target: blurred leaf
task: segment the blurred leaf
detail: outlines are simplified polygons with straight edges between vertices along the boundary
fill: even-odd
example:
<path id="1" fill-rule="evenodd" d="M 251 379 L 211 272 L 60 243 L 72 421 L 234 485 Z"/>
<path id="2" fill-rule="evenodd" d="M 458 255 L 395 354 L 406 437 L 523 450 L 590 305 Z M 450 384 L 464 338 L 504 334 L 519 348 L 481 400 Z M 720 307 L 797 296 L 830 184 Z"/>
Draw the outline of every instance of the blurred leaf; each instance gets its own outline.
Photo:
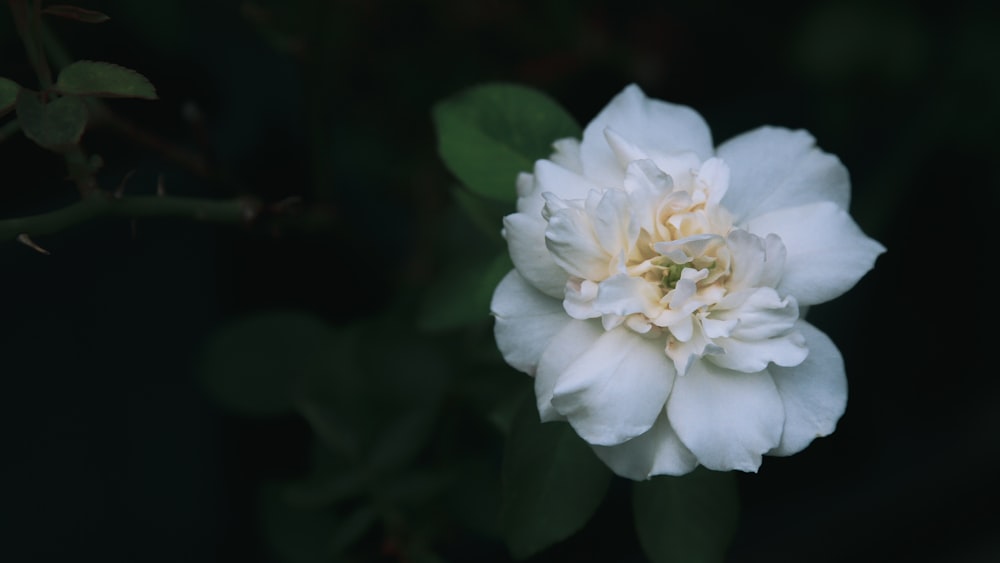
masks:
<path id="1" fill-rule="evenodd" d="M 330 542 L 342 525 L 342 519 L 332 511 L 327 509 L 305 508 L 294 506 L 284 500 L 281 486 L 272 485 L 263 489 L 259 501 L 263 532 L 268 545 L 280 563 L 335 563 L 345 560 L 336 556 Z"/>
<path id="2" fill-rule="evenodd" d="M 438 276 L 438 282 L 430 287 L 422 302 L 419 325 L 422 330 L 436 331 L 452 329 L 476 323 L 484 323 L 490 320 L 490 304 L 493 292 L 499 282 L 513 267 L 508 254 L 504 252 L 487 261 L 464 262 L 446 269 Z"/>
<path id="3" fill-rule="evenodd" d="M 45 14 L 74 20 L 86 23 L 102 23 L 111 19 L 105 14 L 97 11 L 81 8 L 76 6 L 59 4 L 60 5 L 51 5 L 46 7 L 42 10 Z"/>
<path id="4" fill-rule="evenodd" d="M 36 92 L 22 88 L 17 97 L 16 108 L 18 120 L 25 135 L 40 146 L 47 149 L 58 151 L 77 144 L 86 127 L 87 119 L 87 111 L 84 102 L 75 97 L 63 97 L 43 103 Z"/>
<path id="5" fill-rule="evenodd" d="M 386 482 L 381 486 L 380 491 L 384 498 L 392 502 L 407 505 L 424 505 L 433 497 L 445 491 L 454 476 L 451 470 L 438 468 L 412 470 L 401 474 Z"/>
<path id="6" fill-rule="evenodd" d="M 303 507 L 320 507 L 349 499 L 365 493 L 369 482 L 368 476 L 356 469 L 342 469 L 341 472 L 328 472 L 324 475 L 289 484 L 283 498 L 293 505 Z"/>
<path id="7" fill-rule="evenodd" d="M 507 441 L 502 468 L 503 496 L 500 517 L 501 530 L 513 555 L 521 560 L 568 537 L 584 526 L 603 500 L 611 478 L 611 472 L 595 455 L 589 446 L 564 422 L 540 423 L 534 400 L 526 400 L 521 406 Z"/>
<path id="8" fill-rule="evenodd" d="M 642 547 L 654 563 L 714 563 L 723 561 L 738 524 L 738 495 L 735 476 L 730 472 L 716 472 L 699 467 L 693 472 L 681 477 L 661 476 L 633 484 L 633 505 L 636 528 Z"/>
<path id="9" fill-rule="evenodd" d="M 19 84 L 6 78 L 0 77 L 0 117 L 5 115 L 16 105 L 18 94 L 21 88 Z"/>
<path id="10" fill-rule="evenodd" d="M 308 313 L 293 311 L 274 311 L 250 316 L 232 321 L 221 327 L 207 339 L 200 367 L 200 374 L 207 389 L 226 407 L 243 414 L 267 415 L 285 412 L 291 407 L 293 387 L 303 379 L 331 369 L 329 350 L 334 340 L 333 332 L 322 319 Z"/>
<path id="11" fill-rule="evenodd" d="M 76 61 L 62 69 L 54 86 L 56 90 L 64 94 L 93 96 L 109 98 L 136 98 L 154 100 L 158 98 L 154 87 L 145 76 L 135 71 L 112 63 L 92 61 Z"/>
<path id="12" fill-rule="evenodd" d="M 456 469 L 454 473 L 455 477 L 446 491 L 449 512 L 462 526 L 492 538 L 499 537 L 497 516 L 501 503 L 500 476 L 492 457 L 470 455 L 454 462 Z"/>
<path id="13" fill-rule="evenodd" d="M 452 196 L 471 222 L 486 235 L 493 239 L 502 239 L 501 233 L 503 225 L 503 217 L 514 212 L 513 201 L 501 203 L 495 200 L 481 197 L 461 187 L 456 187 L 451 190 Z"/>
<path id="14" fill-rule="evenodd" d="M 357 508 L 339 524 L 332 534 L 330 541 L 330 547 L 334 553 L 340 553 L 348 549 L 364 535 L 378 520 L 378 513 L 373 506 L 366 504 Z"/>
<path id="15" fill-rule="evenodd" d="M 470 88 L 436 104 L 433 109 L 433 118 L 437 132 L 439 152 L 448 169 L 474 193 L 504 202 L 513 201 L 516 195 L 515 184 L 518 173 L 531 171 L 535 160 L 548 157 L 552 152 L 552 142 L 567 137 L 579 137 L 581 133 L 579 125 L 560 105 L 543 93 L 521 85 L 494 83 Z"/>
<path id="16" fill-rule="evenodd" d="M 447 387 L 449 368 L 428 342 L 413 334 L 399 338 L 400 322 L 393 320 L 375 319 L 368 323 L 339 332 L 326 351 L 337 367 L 307 378 L 297 392 L 296 404 L 324 443 L 352 461 L 380 474 L 385 474 L 409 462 L 427 443 Z"/>

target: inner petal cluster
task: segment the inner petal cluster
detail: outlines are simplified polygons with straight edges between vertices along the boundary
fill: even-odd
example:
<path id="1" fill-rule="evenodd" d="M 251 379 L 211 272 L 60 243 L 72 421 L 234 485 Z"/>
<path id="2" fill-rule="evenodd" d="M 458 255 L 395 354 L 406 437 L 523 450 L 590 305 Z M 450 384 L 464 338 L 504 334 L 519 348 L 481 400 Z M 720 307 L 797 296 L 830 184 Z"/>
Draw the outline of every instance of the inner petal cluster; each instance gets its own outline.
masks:
<path id="1" fill-rule="evenodd" d="M 748 372 L 764 370 L 770 361 L 783 366 L 799 365 L 808 354 L 803 338 L 792 329 L 800 314 L 794 298 L 776 292 L 784 264 L 785 248 L 778 236 L 759 237 L 735 226 L 731 214 L 720 204 L 729 184 L 729 167 L 719 158 L 701 161 L 692 153 L 649 156 L 610 132 L 606 137 L 625 169 L 623 186 L 590 191 L 584 199 L 565 199 L 544 192 L 545 243 L 556 264 L 569 274 L 562 304 L 568 314 L 577 319 L 600 319 L 606 331 L 624 325 L 636 333 L 665 340 L 664 351 L 682 376 L 696 359 L 704 357 L 725 368 Z"/>

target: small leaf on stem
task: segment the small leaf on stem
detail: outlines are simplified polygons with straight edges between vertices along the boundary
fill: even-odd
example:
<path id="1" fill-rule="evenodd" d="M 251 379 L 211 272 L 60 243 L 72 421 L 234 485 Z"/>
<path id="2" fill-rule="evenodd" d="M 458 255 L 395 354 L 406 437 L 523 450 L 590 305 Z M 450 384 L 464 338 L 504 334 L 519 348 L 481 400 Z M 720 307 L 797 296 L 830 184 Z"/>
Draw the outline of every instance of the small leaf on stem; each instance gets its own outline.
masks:
<path id="1" fill-rule="evenodd" d="M 87 111 L 84 102 L 78 98 L 69 96 L 43 102 L 36 92 L 22 88 L 18 95 L 16 103 L 17 117 L 26 136 L 41 147 L 58 152 L 63 151 L 77 144 L 86 127 L 87 119 Z"/>
<path id="2" fill-rule="evenodd" d="M 56 90 L 64 94 L 83 95 L 110 98 L 136 98 L 152 100 L 158 99 L 155 88 L 145 76 L 131 69 L 107 62 L 91 61 L 77 61 L 65 67 L 60 73 L 54 86 Z"/>

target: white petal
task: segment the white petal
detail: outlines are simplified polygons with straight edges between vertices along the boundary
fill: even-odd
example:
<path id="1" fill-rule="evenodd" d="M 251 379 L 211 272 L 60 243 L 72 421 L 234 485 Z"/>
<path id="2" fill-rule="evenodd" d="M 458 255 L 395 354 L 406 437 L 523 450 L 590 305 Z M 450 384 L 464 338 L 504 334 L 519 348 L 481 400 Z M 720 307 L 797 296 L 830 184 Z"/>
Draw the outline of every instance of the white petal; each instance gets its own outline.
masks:
<path id="1" fill-rule="evenodd" d="M 592 191 L 601 190 L 601 186 L 586 177 L 556 163 L 546 160 L 540 160 L 535 163 L 534 172 L 538 191 L 542 193 L 549 192 L 564 200 L 583 199 Z"/>
<path id="2" fill-rule="evenodd" d="M 614 154 L 621 168 L 624 169 L 632 162 L 638 160 L 649 159 L 648 155 L 640 148 L 631 143 L 615 131 L 611 126 L 604 129 L 605 139 Z"/>
<path id="3" fill-rule="evenodd" d="M 605 279 L 608 275 L 612 256 L 604 250 L 597 238 L 590 215 L 584 210 L 574 206 L 566 206 L 556 210 L 551 204 L 556 199 L 548 198 L 547 210 L 552 209 L 545 232 L 545 243 L 555 263 L 571 276 L 598 281 Z"/>
<path id="4" fill-rule="evenodd" d="M 552 403 L 559 412 L 564 415 L 580 436 L 592 445 L 616 445 L 644 433 L 653 425 L 669 394 L 674 376 L 674 369 L 663 352 L 663 342 L 659 339 L 648 339 L 636 334 L 623 325 L 604 334 L 561 375 L 555 387 Z"/>
<path id="5" fill-rule="evenodd" d="M 563 301 L 563 305 L 564 309 L 571 317 L 582 320 L 600 317 L 601 313 L 594 308 L 593 302 L 597 297 L 599 290 L 599 285 L 593 281 L 576 278 L 571 278 L 567 283 L 565 287 L 565 297 Z"/>
<path id="6" fill-rule="evenodd" d="M 662 308 L 659 304 L 660 293 L 654 284 L 643 279 L 625 274 L 616 274 L 599 284 L 597 296 L 593 303 L 593 308 L 601 313 L 624 316 L 636 313 L 642 313 L 651 317 L 659 314 Z"/>
<path id="7" fill-rule="evenodd" d="M 573 138 L 565 138 L 553 142 L 554 153 L 548 158 L 553 162 L 581 175 L 583 170 L 580 158 L 580 140 Z"/>
<path id="8" fill-rule="evenodd" d="M 535 381 L 535 394 L 541 420 L 545 422 L 556 420 L 565 420 L 552 404 L 553 391 L 557 382 L 569 366 L 587 351 L 605 332 L 599 323 L 574 320 L 570 320 L 549 342 L 539 361 Z"/>
<path id="9" fill-rule="evenodd" d="M 776 287 L 783 275 L 787 253 L 785 246 L 777 235 L 769 234 L 763 238 L 743 230 L 737 229 L 729 233 L 727 238 L 728 246 L 732 254 L 732 273 L 728 284 L 729 290 L 738 290 L 756 287 Z"/>
<path id="10" fill-rule="evenodd" d="M 593 215 L 593 223 L 595 234 L 603 249 L 610 255 L 629 254 L 639 234 L 639 227 L 637 223 L 632 221 L 628 195 L 623 190 L 606 190 L 601 197 Z"/>
<path id="11" fill-rule="evenodd" d="M 673 182 L 670 176 L 658 168 L 652 160 L 637 160 L 628 165 L 624 182 L 624 188 L 627 193 L 632 211 L 633 220 L 637 228 L 643 229 L 650 233 L 655 233 L 659 205 L 673 189 Z"/>
<path id="12" fill-rule="evenodd" d="M 701 116 L 691 108 L 648 98 L 637 85 L 630 85 L 615 97 L 585 129 L 581 146 L 581 158 L 586 176 L 606 186 L 621 186 L 624 176 L 624 170 L 605 138 L 605 128 L 610 127 L 625 140 L 647 152 L 654 150 L 658 152 L 694 151 L 703 161 L 712 155 L 712 143 L 710 131 Z"/>
<path id="13" fill-rule="evenodd" d="M 715 339 L 715 343 L 722 348 L 723 352 L 704 358 L 718 366 L 746 373 L 758 372 L 767 368 L 770 363 L 786 366 L 794 366 L 802 362 L 808 354 L 804 339 L 794 328 L 800 314 L 794 297 L 781 298 L 773 288 L 757 288 L 732 293 L 722 300 L 717 307 L 726 307 L 732 302 L 739 303 L 736 307 L 726 310 L 712 310 L 712 317 L 718 320 L 737 321 L 729 337 Z"/>
<path id="14" fill-rule="evenodd" d="M 504 236 L 508 244 L 508 249 L 514 266 L 525 280 L 544 294 L 557 299 L 562 297 L 568 275 L 554 261 L 545 244 L 545 230 L 548 224 L 539 216 L 535 217 L 522 213 L 516 213 L 504 217 Z"/>
<path id="15" fill-rule="evenodd" d="M 794 295 L 801 305 L 818 304 L 837 297 L 855 285 L 860 278 L 874 266 L 875 258 L 886 250 L 881 244 L 865 235 L 845 210 L 829 202 L 819 202 L 798 207 L 779 210 L 756 218 L 747 225 L 747 230 L 762 236 L 773 232 L 780 237 L 787 251 L 783 276 L 778 288 L 781 293 Z"/>
<path id="16" fill-rule="evenodd" d="M 727 192 L 730 181 L 731 173 L 730 169 L 726 163 L 720 158 L 710 158 L 702 164 L 698 172 L 698 182 L 709 190 L 709 203 L 718 204 Z"/>
<path id="17" fill-rule="evenodd" d="M 671 426 L 664 409 L 649 431 L 626 442 L 615 446 L 592 446 L 597 456 L 609 466 L 617 475 L 634 480 L 644 480 L 656 475 L 682 475 L 691 471 L 698 465 L 696 457 L 680 440 Z"/>
<path id="18" fill-rule="evenodd" d="M 564 311 L 560 302 L 537 291 L 520 276 L 516 270 L 512 270 L 501 281 L 492 295 L 491 310 L 495 318 L 494 331 L 498 347 L 507 363 L 516 369 L 533 375 L 543 352 L 547 347 L 550 341 L 571 319 Z"/>
<path id="19" fill-rule="evenodd" d="M 802 450 L 815 438 L 829 435 L 833 432 L 846 407 L 848 387 L 842 357 L 833 342 L 823 333 L 803 320 L 797 327 L 804 334 L 810 353 L 803 363 L 792 368 L 773 367 L 769 369 L 772 375 L 784 405 L 785 413 L 784 429 L 779 446 L 768 453 L 774 455 L 791 455 Z"/>
<path id="20" fill-rule="evenodd" d="M 762 127 L 735 137 L 719 146 L 716 153 L 729 165 L 731 172 L 730 188 L 721 203 L 734 215 L 737 222 L 778 209 L 820 201 L 831 201 L 842 209 L 847 209 L 850 196 L 850 185 L 847 171 L 838 158 L 816 148 L 814 139 L 807 131 L 770 127 Z"/>
<path id="21" fill-rule="evenodd" d="M 727 370 L 704 361 L 695 360 L 686 376 L 675 378 L 674 387 L 667 405 L 668 418 L 681 440 L 695 455 L 700 463 L 713 470 L 727 470 L 756 471 L 761 462 L 761 455 L 773 449 L 780 441 L 784 417 L 782 402 L 772 378 L 767 371 L 750 374 Z"/>
<path id="22" fill-rule="evenodd" d="M 654 250 L 677 264 L 686 264 L 696 257 L 702 256 L 710 249 L 718 247 L 726 240 L 717 234 L 698 234 L 671 241 L 659 242 L 654 244 Z"/>

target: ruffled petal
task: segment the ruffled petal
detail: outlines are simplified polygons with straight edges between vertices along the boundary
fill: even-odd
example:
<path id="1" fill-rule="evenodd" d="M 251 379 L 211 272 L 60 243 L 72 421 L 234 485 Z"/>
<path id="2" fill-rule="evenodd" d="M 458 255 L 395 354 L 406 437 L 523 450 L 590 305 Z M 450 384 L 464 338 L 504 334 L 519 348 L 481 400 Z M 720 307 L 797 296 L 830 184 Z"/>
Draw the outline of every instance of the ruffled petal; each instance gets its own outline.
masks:
<path id="1" fill-rule="evenodd" d="M 761 455 L 776 447 L 780 441 L 784 419 L 782 400 L 770 374 L 766 371 L 751 374 L 727 370 L 705 361 L 695 361 L 685 376 L 676 378 L 667 406 L 668 417 L 680 439 L 695 455 L 700 463 L 711 469 L 724 471 L 732 469 L 755 472 L 761 463 Z"/>
<path id="2" fill-rule="evenodd" d="M 598 281 L 608 278 L 612 256 L 605 251 L 597 238 L 591 216 L 584 210 L 575 206 L 567 205 L 556 198 L 547 195 L 548 224 L 545 233 L 545 243 L 555 263 L 571 276 Z"/>
<path id="3" fill-rule="evenodd" d="M 680 440 L 672 427 L 664 409 L 660 414 L 652 428 L 647 432 L 619 445 L 611 446 L 592 446 L 597 456 L 609 466 L 617 475 L 634 480 L 644 480 L 656 475 L 683 475 L 693 470 L 698 464 L 697 458 Z"/>
<path id="4" fill-rule="evenodd" d="M 556 383 L 570 365 L 584 354 L 605 333 L 599 322 L 593 321 L 589 322 L 570 319 L 548 343 L 539 361 L 535 381 L 535 394 L 541 420 L 545 422 L 565 419 L 551 403 Z"/>
<path id="5" fill-rule="evenodd" d="M 721 203 L 733 214 L 736 221 L 740 222 L 774 210 L 821 201 L 832 202 L 842 209 L 847 209 L 850 197 L 849 173 L 836 156 L 821 151 L 815 145 L 815 140 L 807 131 L 770 127 L 761 127 L 733 138 L 718 147 L 717 154 L 729 165 L 731 172 L 730 188 Z"/>
<path id="6" fill-rule="evenodd" d="M 769 369 L 784 405 L 785 419 L 780 445 L 768 453 L 772 455 L 791 455 L 800 451 L 810 444 L 813 439 L 831 434 L 846 408 L 848 388 L 842 357 L 834 343 L 823 333 L 805 321 L 800 321 L 797 328 L 805 337 L 809 350 L 809 355 L 803 363 L 792 368 L 773 367 Z"/>
<path id="7" fill-rule="evenodd" d="M 580 155 L 580 140 L 573 138 L 566 138 L 555 141 L 552 145 L 554 150 L 553 154 L 549 158 L 552 162 L 581 175 L 583 171 Z"/>
<path id="8" fill-rule="evenodd" d="M 562 298 L 568 277 L 565 271 L 555 263 L 545 244 L 545 231 L 547 224 L 540 214 L 536 217 L 523 213 L 517 213 L 506 216 L 503 221 L 504 227 L 503 233 L 508 245 L 509 254 L 516 269 L 527 282 L 546 295 L 558 299 Z"/>
<path id="9" fill-rule="evenodd" d="M 784 273 L 778 288 L 780 293 L 793 295 L 801 305 L 818 304 L 837 297 L 851 288 L 873 267 L 877 256 L 885 251 L 885 247 L 865 235 L 845 210 L 830 202 L 819 202 L 797 207 L 778 210 L 753 219 L 747 226 L 748 230 L 761 236 L 771 233 L 777 234 L 785 245 L 786 253 Z"/>
<path id="10" fill-rule="evenodd" d="M 494 292 L 491 304 L 491 311 L 495 318 L 494 332 L 498 347 L 507 363 L 517 369 L 533 376 L 541 356 L 553 338 L 571 319 L 564 311 L 560 302 L 539 292 L 529 284 L 524 279 L 516 270 L 512 270 L 501 281 Z"/>
<path id="11" fill-rule="evenodd" d="M 728 284 L 730 291 L 758 287 L 776 287 L 780 281 L 783 274 L 787 252 L 780 238 L 773 234 L 761 237 L 740 229 L 735 229 L 727 237 L 728 245 L 733 257 L 732 273 Z"/>
<path id="12" fill-rule="evenodd" d="M 610 126 L 620 138 L 645 151 L 653 150 L 665 153 L 683 151 L 694 151 L 703 161 L 712 155 L 712 141 L 708 126 L 699 114 L 689 107 L 647 98 L 641 89 L 634 84 L 627 87 L 612 100 L 585 129 L 580 149 L 581 159 L 586 176 L 605 186 L 621 186 L 624 178 L 624 168 L 611 148 L 605 135 L 605 130 Z"/>
<path id="13" fill-rule="evenodd" d="M 661 340 L 643 338 L 622 325 L 599 337 L 582 356 L 568 366 L 555 385 L 552 404 L 570 423 L 581 437 L 592 445 L 617 445 L 648 431 L 655 422 L 669 395 L 675 372 L 672 365 L 664 354 Z"/>

